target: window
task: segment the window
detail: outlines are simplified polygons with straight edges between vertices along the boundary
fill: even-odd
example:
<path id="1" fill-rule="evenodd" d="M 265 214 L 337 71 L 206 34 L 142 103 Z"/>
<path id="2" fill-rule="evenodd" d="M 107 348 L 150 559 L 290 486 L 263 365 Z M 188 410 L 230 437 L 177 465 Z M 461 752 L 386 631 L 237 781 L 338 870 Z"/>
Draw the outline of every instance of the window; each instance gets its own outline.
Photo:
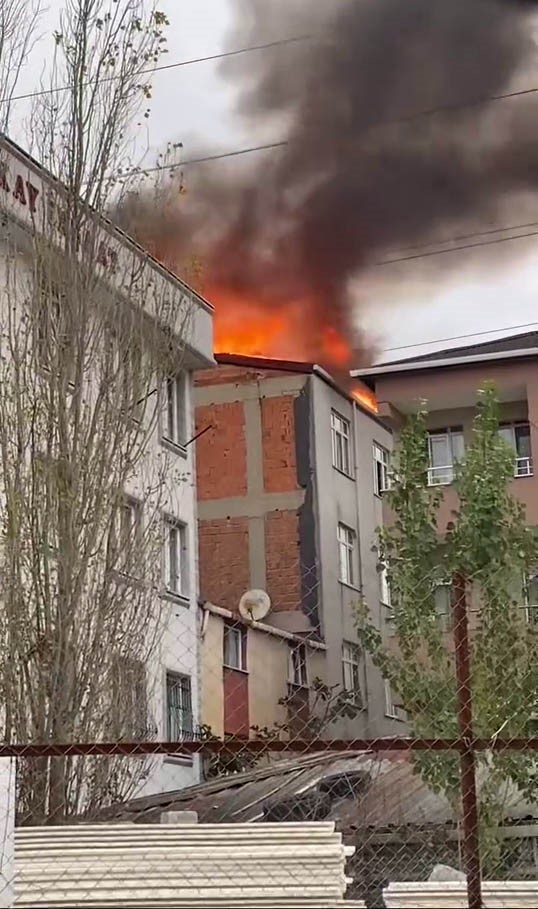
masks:
<path id="1" fill-rule="evenodd" d="M 530 428 L 528 423 L 516 423 L 512 424 L 502 425 L 499 429 L 499 434 L 516 453 L 514 472 L 515 477 L 533 476 L 533 468 L 530 437 Z"/>
<path id="2" fill-rule="evenodd" d="M 387 606 L 391 606 L 391 596 L 388 578 L 388 574 L 386 565 L 383 565 L 379 573 L 380 591 L 380 600 L 383 605 Z"/>
<path id="3" fill-rule="evenodd" d="M 343 678 L 343 686 L 346 693 L 353 702 L 362 706 L 362 696 L 360 680 L 361 670 L 361 651 L 359 645 L 344 641 L 342 652 Z"/>
<path id="4" fill-rule="evenodd" d="M 339 578 L 341 582 L 353 586 L 355 582 L 354 557 L 355 543 L 355 533 L 352 529 L 341 523 L 338 523 L 338 536 Z"/>
<path id="5" fill-rule="evenodd" d="M 290 664 L 289 681 L 292 686 L 299 687 L 308 687 L 307 657 L 306 646 L 303 644 L 298 644 L 291 647 L 290 652 Z"/>
<path id="6" fill-rule="evenodd" d="M 192 738 L 194 729 L 192 706 L 191 679 L 187 676 L 167 671 L 166 678 L 167 735 L 168 742 L 176 742 Z"/>
<path id="7" fill-rule="evenodd" d="M 434 597 L 437 617 L 441 630 L 445 632 L 451 630 L 451 584 L 448 582 L 443 582 L 436 587 L 434 593 Z"/>
<path id="8" fill-rule="evenodd" d="M 350 438 L 350 422 L 336 412 L 332 410 L 331 417 L 332 457 L 333 467 L 349 476 L 351 475 Z"/>
<path id="9" fill-rule="evenodd" d="M 69 312 L 66 300 L 66 294 L 57 287 L 51 286 L 43 286 L 40 291 L 39 312 L 36 324 L 36 345 L 38 365 L 49 373 L 52 369 L 60 380 L 66 375 L 68 387 L 72 388 L 75 370 L 74 351 L 74 344 L 70 344 L 68 320 Z"/>
<path id="10" fill-rule="evenodd" d="M 164 419 L 163 434 L 165 439 L 179 446 L 184 446 L 186 441 L 185 435 L 186 431 L 186 375 L 182 373 L 176 376 L 166 378 L 164 385 Z"/>
<path id="11" fill-rule="evenodd" d="M 525 611 L 525 618 L 528 623 L 538 628 L 538 574 L 534 574 L 524 579 L 523 592 L 523 607 Z"/>
<path id="12" fill-rule="evenodd" d="M 144 392 L 146 392 L 144 370 L 144 364 L 141 350 L 139 346 L 133 342 L 122 348 L 121 338 L 118 338 L 116 356 L 117 389 L 115 393 L 119 396 L 123 413 L 134 421 L 139 423 L 143 415 L 146 398 Z"/>
<path id="13" fill-rule="evenodd" d="M 374 466 L 374 491 L 376 495 L 380 495 L 389 488 L 390 484 L 389 469 L 389 452 L 374 442 L 373 450 Z"/>
<path id="14" fill-rule="evenodd" d="M 118 655 L 112 660 L 112 670 L 113 676 L 111 688 L 112 696 L 110 707 L 110 718 L 113 728 L 112 735 L 127 741 L 147 739 L 150 732 L 148 720 L 147 687 L 146 669 L 144 663 L 138 660 Z"/>
<path id="15" fill-rule="evenodd" d="M 165 518 L 164 571 L 165 575 L 164 580 L 167 592 L 177 596 L 187 597 L 189 595 L 187 573 L 187 548 L 186 544 L 187 526 L 171 518 Z"/>
<path id="16" fill-rule="evenodd" d="M 225 667 L 243 671 L 247 671 L 246 651 L 247 637 L 247 633 L 246 629 L 240 626 L 225 624 L 224 629 L 223 652 L 223 663 Z"/>
<path id="17" fill-rule="evenodd" d="M 464 439 L 461 427 L 455 427 L 428 433 L 429 466 L 428 473 L 428 485 L 447 485 L 453 482 L 455 472 L 454 467 L 457 462 L 463 458 L 464 452 Z"/>
<path id="18" fill-rule="evenodd" d="M 125 497 L 118 509 L 114 530 L 113 549 L 113 566 L 118 570 L 127 574 L 133 574 L 137 563 L 140 559 L 140 546 L 142 539 L 142 506 L 138 501 L 130 497 Z"/>
<path id="19" fill-rule="evenodd" d="M 385 715 L 390 718 L 394 719 L 398 719 L 399 715 L 396 707 L 394 703 L 393 695 L 391 686 L 389 680 L 385 678 L 384 682 L 385 702 Z"/>

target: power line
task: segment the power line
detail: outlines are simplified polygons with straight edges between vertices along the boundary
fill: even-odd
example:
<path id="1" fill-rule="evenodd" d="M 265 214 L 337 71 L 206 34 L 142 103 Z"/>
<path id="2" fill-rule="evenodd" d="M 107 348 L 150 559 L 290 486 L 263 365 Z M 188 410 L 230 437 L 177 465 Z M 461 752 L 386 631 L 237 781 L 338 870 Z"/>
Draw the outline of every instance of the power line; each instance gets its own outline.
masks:
<path id="1" fill-rule="evenodd" d="M 309 40 L 312 36 L 306 35 L 304 36 L 295 36 L 255 45 L 249 46 L 226 52 L 189 59 L 169 64 L 165 64 L 141 70 L 138 75 L 152 74 L 158 72 L 205 62 L 209 62 L 269 48 Z M 70 91 L 74 86 L 67 85 L 16 95 L 10 98 L 1 98 L 0 103 L 10 102 Z M 84 83 L 84 87 L 89 87 L 93 85 L 111 82 L 121 78 L 118 74 Z"/>
<path id="2" fill-rule="evenodd" d="M 525 323 L 508 326 L 502 328 L 485 330 L 447 337 L 431 339 L 415 343 L 384 348 L 384 352 L 390 352 L 409 349 L 422 346 L 427 346 L 431 344 L 443 343 L 477 337 L 496 333 L 509 332 L 518 329 L 531 328 L 538 325 L 538 321 Z"/>
<path id="3" fill-rule="evenodd" d="M 429 252 L 415 254 L 408 256 L 397 257 L 366 263 L 372 267 L 380 267 L 401 262 L 409 261 L 447 254 L 458 251 L 491 245 L 532 237 L 538 235 L 538 230 L 507 237 L 501 237 L 469 244 L 464 244 L 447 249 L 437 250 Z M 477 237 L 483 234 L 476 233 Z"/>

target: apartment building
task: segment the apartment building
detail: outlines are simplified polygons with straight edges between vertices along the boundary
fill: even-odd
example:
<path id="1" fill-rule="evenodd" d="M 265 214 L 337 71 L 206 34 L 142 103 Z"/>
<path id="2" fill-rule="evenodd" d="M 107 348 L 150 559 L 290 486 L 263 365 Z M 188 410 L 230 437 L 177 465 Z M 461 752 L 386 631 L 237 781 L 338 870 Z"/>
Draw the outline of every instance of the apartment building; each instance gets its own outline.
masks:
<path id="1" fill-rule="evenodd" d="M 455 464 L 463 455 L 470 441 L 478 389 L 487 381 L 495 383 L 501 404 L 500 434 L 514 449 L 514 474 L 510 491 L 524 506 L 529 524 L 538 525 L 538 481 L 535 476 L 535 458 L 538 451 L 538 332 L 532 331 L 496 340 L 449 349 L 354 371 L 353 375 L 367 384 L 377 397 L 380 417 L 392 428 L 396 438 L 404 417 L 416 410 L 420 401 L 425 400 L 428 408 L 429 456 L 428 483 L 443 487 L 443 497 L 439 514 L 439 525 L 445 527 L 457 505 L 456 492 L 452 484 Z M 538 582 L 530 578 L 523 595 L 526 618 L 538 623 Z M 449 601 L 448 588 L 439 597 L 439 612 L 448 621 Z"/>
<path id="2" fill-rule="evenodd" d="M 396 734 L 402 727 L 383 680 L 361 651 L 355 629 L 355 608 L 361 594 L 367 599 L 375 622 L 380 623 L 387 587 L 377 569 L 374 532 L 382 520 L 382 490 L 386 486 L 391 433 L 377 417 L 350 397 L 325 371 L 312 364 L 217 353 L 218 369 L 197 374 L 195 382 L 200 589 L 202 598 L 240 622 L 239 603 L 250 589 L 266 591 L 270 604 L 262 624 L 275 630 L 273 636 L 243 623 L 240 632 L 251 655 L 242 665 L 242 705 L 228 709 L 230 657 L 227 647 L 230 632 L 219 632 L 211 647 L 211 660 L 203 662 L 203 702 L 214 725 L 228 733 L 237 732 L 232 715 L 240 716 L 243 731 L 278 713 L 281 698 L 288 704 L 290 722 L 313 706 L 317 676 L 337 693 L 345 689 L 355 709 L 342 716 L 323 733 L 344 738 Z M 246 694 L 250 685 L 258 695 Z M 275 650 L 284 656 L 275 662 Z"/>
<path id="3" fill-rule="evenodd" d="M 168 351 L 176 350 L 180 367 L 163 376 L 156 367 L 154 388 L 149 392 L 150 407 L 160 408 L 144 463 L 145 475 L 135 475 L 125 491 L 117 533 L 119 537 L 142 533 L 149 515 L 144 514 L 143 491 L 157 475 L 162 484 L 159 519 L 162 523 L 162 573 L 154 594 L 154 613 L 164 628 L 149 664 L 132 673 L 132 715 L 141 708 L 151 716 L 152 732 L 160 740 L 190 739 L 199 722 L 199 659 L 196 497 L 194 481 L 194 464 L 193 373 L 200 368 L 208 369 L 213 363 L 212 344 L 212 307 L 109 222 L 99 221 L 98 261 L 92 263 L 102 281 L 103 295 L 113 302 L 117 320 L 130 304 L 123 278 L 147 274 L 147 315 L 153 331 L 163 331 Z M 32 236 L 49 222 L 44 209 L 62 198 L 62 188 L 34 160 L 5 138 L 1 138 L 0 206 L 3 214 L 1 256 L 2 275 L 7 276 L 6 251 L 8 238 L 18 278 L 23 279 L 31 265 Z M 179 788 L 196 781 L 199 771 L 197 760 L 176 756 L 155 759 L 143 791 L 150 792 Z M 159 294 L 168 301 L 166 311 L 179 315 L 176 323 L 153 325 Z M 118 609 L 130 578 L 122 577 L 123 589 L 118 585 Z M 5 290 L 0 305 L 6 307 Z M 141 735 L 146 738 L 149 731 L 145 727 Z M 182 337 L 175 333 L 179 324 Z M 94 380 L 100 385 L 97 371 Z M 150 702 L 139 704 L 141 698 Z"/>

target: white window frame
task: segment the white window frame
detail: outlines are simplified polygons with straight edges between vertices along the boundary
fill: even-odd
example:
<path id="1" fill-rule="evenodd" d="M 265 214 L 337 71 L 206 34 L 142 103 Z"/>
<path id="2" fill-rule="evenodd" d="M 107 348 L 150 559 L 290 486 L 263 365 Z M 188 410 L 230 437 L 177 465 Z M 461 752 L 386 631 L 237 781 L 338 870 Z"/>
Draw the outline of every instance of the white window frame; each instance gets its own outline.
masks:
<path id="1" fill-rule="evenodd" d="M 461 438 L 462 444 L 462 454 L 464 447 L 464 437 L 462 427 L 454 426 L 428 432 L 428 486 L 434 486 L 449 485 L 453 482 L 455 474 L 454 468 L 459 459 L 455 456 L 455 447 L 454 442 L 456 438 Z M 433 465 L 432 450 L 432 440 L 441 439 L 446 440 L 449 451 L 448 463 L 444 465 Z"/>
<path id="2" fill-rule="evenodd" d="M 343 687 L 345 692 L 353 703 L 363 705 L 363 699 L 361 682 L 362 666 L 362 653 L 360 645 L 352 642 L 342 641 L 342 661 Z"/>
<path id="3" fill-rule="evenodd" d="M 194 718 L 192 688 L 192 681 L 190 676 L 186 674 L 167 669 L 165 679 L 165 706 L 166 736 L 168 741 L 180 742 L 187 738 L 194 738 Z M 180 704 L 176 705 L 171 704 L 170 693 L 172 681 L 178 682 L 177 689 L 180 693 Z M 180 721 L 175 717 L 175 724 L 171 714 L 173 708 L 182 714 Z M 190 719 L 185 725 L 183 720 L 185 715 Z M 183 704 L 184 697 L 188 703 Z"/>
<path id="4" fill-rule="evenodd" d="M 188 552 L 188 528 L 186 524 L 171 516 L 165 514 L 164 518 L 163 563 L 163 578 L 165 592 L 170 596 L 184 600 L 189 599 Z M 175 543 L 175 556 L 173 561 L 171 557 L 172 553 L 172 545 L 171 536 L 173 532 Z M 171 576 L 174 571 L 174 577 Z"/>
<path id="5" fill-rule="evenodd" d="M 538 627 L 538 598 L 536 598 L 537 602 L 531 602 L 531 598 L 529 596 L 529 583 L 535 578 L 531 577 L 523 577 L 523 607 L 525 616 L 525 620 L 527 624 Z"/>
<path id="6" fill-rule="evenodd" d="M 187 442 L 187 375 L 184 371 L 174 376 L 168 376 L 164 379 L 162 393 L 162 439 L 180 449 L 184 450 Z"/>
<path id="7" fill-rule="evenodd" d="M 338 562 L 338 571 L 339 581 L 349 586 L 355 586 L 355 561 L 356 539 L 356 532 L 345 524 L 340 521 L 337 526 Z"/>
<path id="8" fill-rule="evenodd" d="M 136 544 L 141 543 L 143 531 L 143 510 L 142 503 L 131 495 L 125 495 L 119 505 L 116 513 L 113 542 L 115 550 L 115 563 L 113 567 L 121 573 L 131 577 L 136 573 Z M 124 519 L 127 512 L 129 516 L 129 527 Z M 134 553 L 130 547 L 135 547 Z"/>
<path id="9" fill-rule="evenodd" d="M 385 709 L 385 716 L 392 719 L 400 719 L 397 708 L 394 703 L 392 691 L 389 679 L 384 679 L 384 687 Z"/>
<path id="10" fill-rule="evenodd" d="M 381 604 L 387 607 L 391 607 L 391 594 L 388 576 L 387 566 L 383 563 L 380 572 L 379 570 L 380 600 Z"/>
<path id="11" fill-rule="evenodd" d="M 349 477 L 352 477 L 351 442 L 351 425 L 350 421 L 334 410 L 331 410 L 331 431 L 332 453 L 332 464 L 335 469 Z"/>
<path id="12" fill-rule="evenodd" d="M 528 421 L 518 421 L 499 425 L 499 435 L 501 431 L 510 434 L 510 441 L 503 439 L 513 448 L 516 453 L 514 467 L 514 477 L 518 478 L 523 477 L 533 477 L 533 462 L 530 435 L 530 426 Z M 531 455 L 527 456 L 521 456 L 517 444 L 517 428 L 525 427 L 529 432 L 529 447 L 531 451 Z"/>
<path id="13" fill-rule="evenodd" d="M 225 622 L 223 632 L 223 666 L 226 668 L 243 672 L 247 672 L 247 629 L 243 626 L 233 625 Z M 230 645 L 233 640 L 233 646 Z"/>
<path id="14" fill-rule="evenodd" d="M 449 632 L 452 628 L 452 612 L 451 607 L 452 603 L 451 598 L 451 594 L 452 584 L 448 581 L 439 581 L 434 588 L 434 596 L 437 621 L 442 632 Z M 436 596 L 437 590 L 446 590 L 448 598 L 448 607 L 446 611 L 442 612 L 439 611 Z"/>
<path id="15" fill-rule="evenodd" d="M 289 660 L 289 684 L 296 688 L 309 688 L 308 658 L 308 653 L 306 644 L 300 643 L 290 645 Z"/>
<path id="16" fill-rule="evenodd" d="M 375 495 L 380 496 L 390 488 L 390 455 L 389 451 L 378 443 L 374 441 L 373 446 L 373 461 L 374 483 L 374 491 Z"/>

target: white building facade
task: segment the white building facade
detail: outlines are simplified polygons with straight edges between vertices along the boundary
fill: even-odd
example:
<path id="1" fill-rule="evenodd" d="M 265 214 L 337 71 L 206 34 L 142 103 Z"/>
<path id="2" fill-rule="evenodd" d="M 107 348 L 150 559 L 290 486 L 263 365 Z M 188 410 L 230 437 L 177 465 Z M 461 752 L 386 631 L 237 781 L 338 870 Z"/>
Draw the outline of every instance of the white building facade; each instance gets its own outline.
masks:
<path id="1" fill-rule="evenodd" d="M 163 327 L 171 350 L 177 345 L 179 369 L 157 377 L 152 408 L 158 408 L 144 469 L 162 478 L 157 498 L 149 496 L 149 502 L 158 501 L 162 538 L 158 584 L 154 594 L 155 621 L 159 623 L 158 647 L 153 649 L 146 676 L 148 708 L 152 721 L 151 735 L 161 741 L 177 741 L 194 736 L 199 723 L 199 658 L 197 628 L 198 581 L 192 377 L 195 370 L 213 365 L 212 307 L 114 226 L 91 215 L 93 227 L 98 222 L 98 258 L 89 266 L 96 269 L 114 306 L 129 307 L 129 281 L 143 268 L 146 282 L 144 307 L 149 321 L 158 319 L 158 300 L 166 297 L 170 323 Z M 39 165 L 10 141 L 0 138 L 0 208 L 3 218 L 3 233 L 0 245 L 0 270 L 5 273 L 5 233 L 27 250 L 32 245 L 27 240 L 48 223 L 44 210 L 63 190 Z M 185 754 L 153 758 L 143 789 L 143 794 L 186 786 L 198 780 L 200 761 Z M 145 477 L 135 475 L 125 492 L 119 525 L 130 528 L 145 521 L 142 506 Z M 20 268 L 25 268 L 22 252 Z"/>

